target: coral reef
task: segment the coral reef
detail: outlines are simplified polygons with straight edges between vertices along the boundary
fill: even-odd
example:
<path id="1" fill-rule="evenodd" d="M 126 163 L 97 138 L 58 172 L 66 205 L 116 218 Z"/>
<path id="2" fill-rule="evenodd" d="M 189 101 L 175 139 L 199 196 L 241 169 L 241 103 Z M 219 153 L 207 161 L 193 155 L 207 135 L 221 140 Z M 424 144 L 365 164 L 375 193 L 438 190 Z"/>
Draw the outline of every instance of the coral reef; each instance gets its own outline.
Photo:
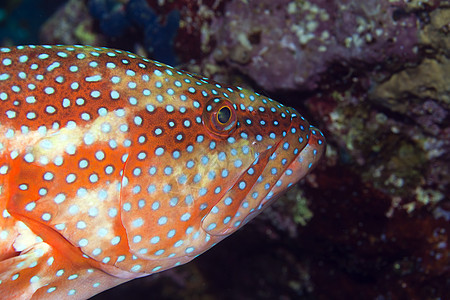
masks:
<path id="1" fill-rule="evenodd" d="M 87 7 L 84 1 L 70 0 L 56 11 L 51 18 L 47 20 L 40 30 L 40 39 L 41 43 L 52 44 L 69 44 L 102 45 L 106 43 L 106 39 L 102 36 L 95 33 L 95 21 L 90 15 Z"/>
<path id="2" fill-rule="evenodd" d="M 402 62 L 416 55 L 417 31 L 416 16 L 405 12 L 406 4 L 401 1 L 354 1 L 350 0 L 330 1 L 269 1 L 250 0 L 248 1 L 232 1 L 226 7 L 227 13 L 215 19 L 211 26 L 209 39 L 214 39 L 217 44 L 212 54 L 214 59 L 223 60 L 237 68 L 267 90 L 284 89 L 317 89 L 322 74 L 335 64 L 358 67 L 379 64 L 393 57 Z"/>
<path id="3" fill-rule="evenodd" d="M 137 52 L 168 64 L 175 65 L 179 63 L 179 58 L 175 52 L 174 41 L 178 31 L 180 20 L 179 12 L 175 10 L 170 11 L 162 17 L 144 0 L 88 0 L 84 1 L 70 0 L 42 26 L 40 37 L 42 42 L 49 43 L 105 45 Z"/>
<path id="4" fill-rule="evenodd" d="M 127 1 L 107 0 L 89 0 L 88 3 L 89 10 L 94 19 L 98 20 L 101 32 L 110 38 L 116 38 L 124 36 L 129 30 L 136 29 L 143 33 L 143 43 L 146 50 L 152 54 L 154 58 L 163 62 L 174 65 L 177 64 L 178 60 L 174 51 L 173 40 L 177 32 L 179 25 L 179 13 L 175 9 L 166 15 L 164 24 L 162 24 L 158 14 L 153 10 L 145 0 L 131 0 Z"/>

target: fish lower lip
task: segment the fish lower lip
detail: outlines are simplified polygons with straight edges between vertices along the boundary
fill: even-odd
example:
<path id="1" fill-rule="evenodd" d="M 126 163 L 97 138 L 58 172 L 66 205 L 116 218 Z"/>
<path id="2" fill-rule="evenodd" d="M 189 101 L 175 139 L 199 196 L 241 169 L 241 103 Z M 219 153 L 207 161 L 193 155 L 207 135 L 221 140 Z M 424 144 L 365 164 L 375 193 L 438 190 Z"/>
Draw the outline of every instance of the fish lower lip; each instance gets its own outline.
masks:
<path id="1" fill-rule="evenodd" d="M 270 185 L 270 189 L 265 189 L 263 185 L 268 183 L 262 183 L 260 178 L 266 178 L 267 168 L 271 161 L 272 154 L 278 149 L 282 140 L 271 147 L 257 154 L 255 159 L 224 194 L 220 198 L 206 215 L 202 218 L 202 228 L 209 234 L 215 236 L 223 236 L 228 235 L 234 232 L 247 222 L 247 215 L 256 215 L 255 213 L 260 211 L 262 201 L 264 201 L 270 191 L 276 183 L 280 175 L 276 175 L 276 179 L 269 179 Z M 242 189 L 238 185 L 242 182 L 246 182 L 246 187 Z M 219 221 L 226 218 L 230 219 L 225 223 Z M 228 198 L 233 199 L 231 204 L 226 202 Z M 252 196 L 254 192 L 258 196 Z M 250 168 L 254 171 L 249 172 Z M 247 205 L 243 205 L 246 201 Z"/>

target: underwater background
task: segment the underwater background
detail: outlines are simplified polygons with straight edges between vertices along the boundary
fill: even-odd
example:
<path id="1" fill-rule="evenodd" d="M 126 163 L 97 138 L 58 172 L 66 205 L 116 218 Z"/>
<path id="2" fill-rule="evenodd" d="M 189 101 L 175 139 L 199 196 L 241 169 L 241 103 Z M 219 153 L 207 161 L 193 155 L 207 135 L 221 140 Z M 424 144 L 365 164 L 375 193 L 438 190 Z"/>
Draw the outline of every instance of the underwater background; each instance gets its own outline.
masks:
<path id="1" fill-rule="evenodd" d="M 123 49 L 209 77 L 219 82 L 251 88 L 297 110 L 325 133 L 328 144 L 327 153 L 315 171 L 244 228 L 189 264 L 124 284 L 91 298 L 94 299 L 252 299 L 450 299 L 450 9 L 450 1 L 382 0 L 353 1 L 349 0 L 171 0 L 2 0 L 0 4 L 0 46 L 27 44 L 87 44 Z"/>

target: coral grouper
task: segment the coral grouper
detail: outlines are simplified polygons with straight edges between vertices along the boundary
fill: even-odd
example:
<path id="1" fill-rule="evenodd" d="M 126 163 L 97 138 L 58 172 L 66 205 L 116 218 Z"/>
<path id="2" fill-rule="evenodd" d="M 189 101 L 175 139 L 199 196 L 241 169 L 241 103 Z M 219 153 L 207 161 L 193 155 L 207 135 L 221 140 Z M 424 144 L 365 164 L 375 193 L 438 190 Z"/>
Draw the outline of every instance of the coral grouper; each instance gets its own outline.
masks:
<path id="1" fill-rule="evenodd" d="M 14 48 L 0 48 L 0 298 L 5 299 L 84 299 L 131 279 L 162 271 L 188 262 L 240 228 L 314 167 L 324 151 L 325 143 L 322 134 L 293 109 L 250 91 L 237 87 L 226 87 L 203 78 L 123 51 L 85 46 L 21 46 Z"/>

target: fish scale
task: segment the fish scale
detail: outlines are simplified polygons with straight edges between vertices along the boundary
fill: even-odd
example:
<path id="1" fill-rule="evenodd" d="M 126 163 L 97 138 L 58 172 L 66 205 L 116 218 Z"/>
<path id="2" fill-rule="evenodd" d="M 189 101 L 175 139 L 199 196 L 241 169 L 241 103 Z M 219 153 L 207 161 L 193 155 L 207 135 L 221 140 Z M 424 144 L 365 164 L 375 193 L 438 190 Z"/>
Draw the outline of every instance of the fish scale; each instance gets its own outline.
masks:
<path id="1" fill-rule="evenodd" d="M 20 46 L 13 48 L 0 48 L 0 227 L 0 289 L 5 297 L 58 299 L 64 297 L 84 299 L 128 280 L 168 269 L 188 262 L 240 228 L 314 168 L 325 149 L 325 141 L 321 132 L 306 121 L 298 112 L 271 99 L 240 87 L 224 86 L 199 76 L 124 51 L 86 46 Z"/>

